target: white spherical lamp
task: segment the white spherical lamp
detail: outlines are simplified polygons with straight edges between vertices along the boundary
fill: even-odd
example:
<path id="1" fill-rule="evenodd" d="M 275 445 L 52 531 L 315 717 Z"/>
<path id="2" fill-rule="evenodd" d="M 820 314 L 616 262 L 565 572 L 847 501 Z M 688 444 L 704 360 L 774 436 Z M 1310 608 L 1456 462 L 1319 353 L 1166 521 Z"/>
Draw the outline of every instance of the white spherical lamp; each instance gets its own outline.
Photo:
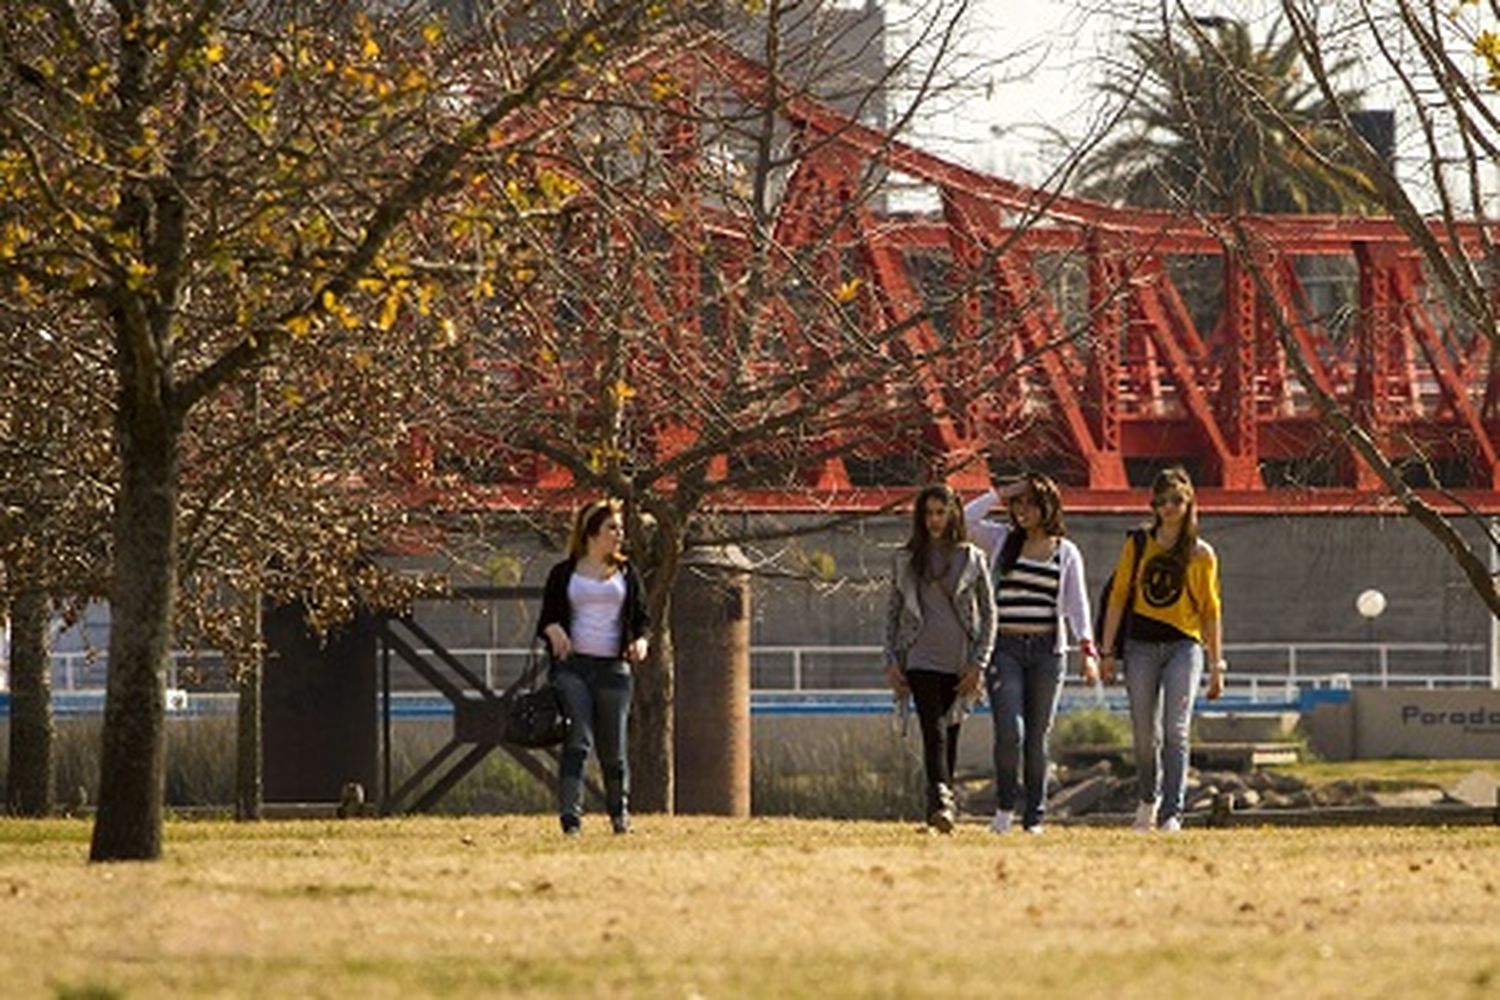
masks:
<path id="1" fill-rule="evenodd" d="M 1383 613 L 1387 604 L 1387 600 L 1385 596 L 1380 590 L 1371 588 L 1363 591 L 1357 596 L 1355 603 L 1356 609 L 1360 615 L 1367 619 L 1373 620 Z"/>

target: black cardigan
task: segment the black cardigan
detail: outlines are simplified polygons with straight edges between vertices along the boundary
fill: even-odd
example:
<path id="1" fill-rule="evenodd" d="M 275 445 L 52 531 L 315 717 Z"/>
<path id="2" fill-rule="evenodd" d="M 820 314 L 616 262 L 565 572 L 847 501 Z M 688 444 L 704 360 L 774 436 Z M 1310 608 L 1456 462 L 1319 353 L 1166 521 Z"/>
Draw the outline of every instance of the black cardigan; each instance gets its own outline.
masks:
<path id="1" fill-rule="evenodd" d="M 568 558 L 554 565 L 549 572 L 544 588 L 542 606 L 536 630 L 536 637 L 546 640 L 545 628 L 553 623 L 558 624 L 571 636 L 571 606 L 567 596 L 568 585 L 576 567 L 576 559 Z M 635 639 L 647 635 L 650 625 L 643 589 L 638 575 L 628 563 L 623 568 L 626 586 L 625 600 L 621 610 L 622 619 L 620 656 L 624 656 L 626 646 Z M 552 644 L 547 639 L 549 651 Z"/>

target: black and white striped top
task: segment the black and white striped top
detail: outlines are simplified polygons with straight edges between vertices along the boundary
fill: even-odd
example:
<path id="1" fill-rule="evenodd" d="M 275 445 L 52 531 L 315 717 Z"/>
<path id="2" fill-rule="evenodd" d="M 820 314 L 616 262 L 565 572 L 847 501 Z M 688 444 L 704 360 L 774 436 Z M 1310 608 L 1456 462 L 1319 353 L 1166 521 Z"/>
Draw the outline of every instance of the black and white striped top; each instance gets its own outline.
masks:
<path id="1" fill-rule="evenodd" d="M 1039 631 L 1046 631 L 1056 627 L 1058 598 L 1061 572 L 1059 551 L 1055 550 L 1051 557 L 1044 561 L 1035 561 L 1020 557 L 1009 571 L 1000 576 L 996 583 L 997 626 L 1003 629 L 1008 627 Z"/>

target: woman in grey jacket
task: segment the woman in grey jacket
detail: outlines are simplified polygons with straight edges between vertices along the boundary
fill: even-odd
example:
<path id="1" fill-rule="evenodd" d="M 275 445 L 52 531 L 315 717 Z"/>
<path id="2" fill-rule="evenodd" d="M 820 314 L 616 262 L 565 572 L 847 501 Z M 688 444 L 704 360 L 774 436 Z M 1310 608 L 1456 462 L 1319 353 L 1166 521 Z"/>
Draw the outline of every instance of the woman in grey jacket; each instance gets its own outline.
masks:
<path id="1" fill-rule="evenodd" d="M 887 682 L 901 699 L 910 695 L 915 703 L 922 733 L 927 789 L 927 824 L 942 833 L 951 833 L 957 816 L 952 785 L 960 725 L 949 716 L 957 698 L 972 699 L 979 690 L 982 666 L 987 662 L 994 637 L 994 602 L 985 553 L 968 543 L 958 494 L 945 485 L 931 485 L 919 491 L 914 507 L 911 536 L 895 556 L 888 609 L 885 648 Z"/>
<path id="2" fill-rule="evenodd" d="M 998 632 L 987 680 L 994 725 L 994 752 L 998 804 L 991 828 L 1000 834 L 1011 831 L 1024 777 L 1023 827 L 1032 834 L 1042 831 L 1047 789 L 1049 732 L 1053 724 L 1064 674 L 1067 630 L 1071 630 L 1083 653 L 1083 680 L 1093 684 L 1099 677 L 1081 552 L 1064 534 L 1060 492 L 1049 477 L 1032 474 L 971 501 L 964 509 L 969 532 L 989 555 L 996 595 Z M 1002 500 L 1008 504 L 1007 522 L 985 521 L 985 515 Z"/>

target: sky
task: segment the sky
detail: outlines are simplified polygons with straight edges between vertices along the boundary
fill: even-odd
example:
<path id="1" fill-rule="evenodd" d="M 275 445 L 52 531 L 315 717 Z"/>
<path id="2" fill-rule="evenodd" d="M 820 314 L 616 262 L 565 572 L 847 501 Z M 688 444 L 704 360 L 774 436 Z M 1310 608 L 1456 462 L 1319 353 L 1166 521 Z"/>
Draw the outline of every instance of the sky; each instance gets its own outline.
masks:
<path id="1" fill-rule="evenodd" d="M 1103 119 L 1109 106 L 1097 87 L 1120 62 L 1131 31 L 1160 31 L 1162 6 L 1159 0 L 974 0 L 970 27 L 962 36 L 968 82 L 947 105 L 924 120 L 915 137 L 919 145 L 987 173 L 1030 184 L 1043 184 L 1064 157 L 1063 142 L 1076 143 Z M 1320 0 L 1312 6 L 1329 41 L 1358 42 L 1354 70 L 1344 79 L 1366 89 L 1367 107 L 1396 109 L 1399 167 L 1409 189 L 1422 187 L 1429 158 L 1418 143 L 1416 123 L 1365 29 L 1351 27 L 1352 0 Z M 1182 7 L 1200 16 L 1228 17 L 1248 23 L 1259 40 L 1278 22 L 1279 0 L 1184 0 Z M 887 0 L 888 18 L 899 25 L 899 10 L 931 5 L 935 0 Z M 1449 51 L 1478 65 L 1464 41 L 1455 41 Z"/>
<path id="2" fill-rule="evenodd" d="M 976 0 L 963 44 L 965 71 L 973 77 L 956 101 L 922 128 L 921 144 L 983 171 L 1028 183 L 1042 183 L 1063 156 L 1063 144 L 1077 143 L 1097 126 L 1110 107 L 1098 88 L 1119 61 L 1130 32 L 1160 27 L 1160 5 L 1148 0 Z M 1274 0 L 1204 0 L 1204 15 L 1232 16 L 1256 24 L 1268 21 Z"/>

